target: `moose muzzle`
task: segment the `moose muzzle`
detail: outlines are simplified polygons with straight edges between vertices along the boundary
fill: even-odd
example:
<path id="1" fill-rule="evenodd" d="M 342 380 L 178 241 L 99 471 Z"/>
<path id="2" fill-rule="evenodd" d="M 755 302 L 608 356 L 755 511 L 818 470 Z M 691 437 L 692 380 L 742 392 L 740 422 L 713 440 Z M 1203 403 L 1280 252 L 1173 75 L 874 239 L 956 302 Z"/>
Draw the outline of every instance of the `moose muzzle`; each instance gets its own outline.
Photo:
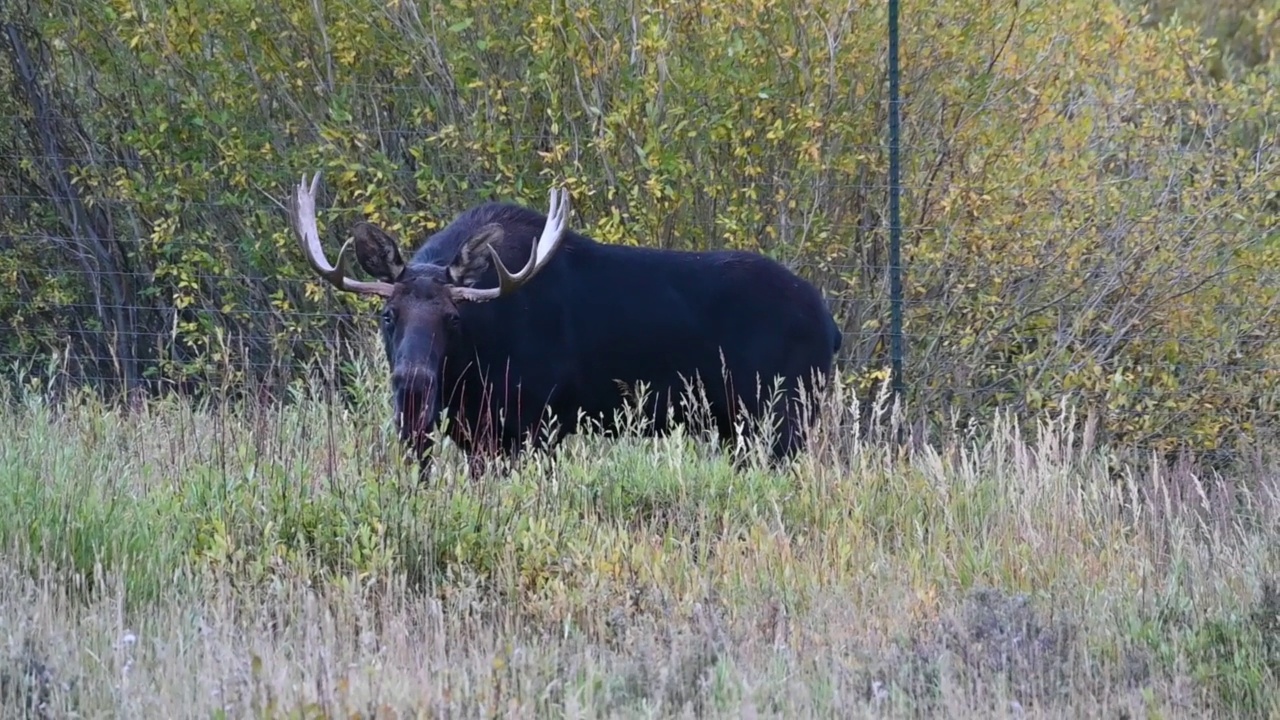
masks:
<path id="1" fill-rule="evenodd" d="M 396 423 L 401 440 L 411 444 L 416 453 L 422 454 L 429 445 L 438 412 L 438 374 L 423 366 L 409 366 L 395 369 L 392 375 L 392 388 L 395 400 Z"/>

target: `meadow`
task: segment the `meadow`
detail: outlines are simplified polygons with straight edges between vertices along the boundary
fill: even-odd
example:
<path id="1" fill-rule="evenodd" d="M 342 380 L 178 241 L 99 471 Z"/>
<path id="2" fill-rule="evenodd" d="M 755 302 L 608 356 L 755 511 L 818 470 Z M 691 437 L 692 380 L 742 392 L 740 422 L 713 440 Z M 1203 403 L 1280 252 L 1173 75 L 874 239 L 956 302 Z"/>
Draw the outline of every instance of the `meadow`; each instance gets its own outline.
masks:
<path id="1" fill-rule="evenodd" d="M 933 717 L 1280 718 L 1280 175 L 1280 19 L 1268 0 L 1030 0 L 903 3 L 901 104 L 904 410 L 873 394 L 891 360 L 885 3 L 859 0 L 622 3 L 515 0 L 68 1 L 7 4 L 0 17 L 0 285 L 0 717 Z M 575 228 L 606 243 L 683 249 L 744 248 L 774 256 L 821 287 L 845 336 L 835 387 L 806 454 L 773 468 L 754 447 L 721 448 L 693 429 L 662 438 L 581 436 L 476 479 L 447 447 L 426 483 L 396 452 L 383 370 L 352 338 L 373 338 L 372 305 L 327 291 L 303 259 L 280 203 L 302 172 L 325 174 L 321 233 L 332 252 L 358 218 L 416 242 L 483 199 L 542 206 L 552 185 L 571 190 Z M 308 378 L 311 367 L 350 365 L 341 393 Z M 56 376 L 22 369 L 56 356 Z"/>
<path id="2" fill-rule="evenodd" d="M 1191 462 L 1124 466 L 1097 439 L 1095 421 L 1064 404 L 1027 427 L 1002 418 L 897 445 L 890 440 L 902 415 L 880 397 L 866 409 L 845 388 L 835 387 L 813 434 L 811 451 L 776 469 L 749 448 L 742 463 L 692 429 L 661 438 L 581 436 L 475 479 L 447 448 L 426 483 L 398 458 L 377 370 L 365 370 L 353 392 L 334 398 L 317 383 L 279 401 L 157 400 L 129 410 L 74 395 L 55 404 L 31 388 L 7 392 L 0 419 L 0 681 L 4 717 L 1023 717 L 1276 717 L 1280 710 L 1280 465 L 1263 452 L 1231 476 L 1202 472 Z"/>

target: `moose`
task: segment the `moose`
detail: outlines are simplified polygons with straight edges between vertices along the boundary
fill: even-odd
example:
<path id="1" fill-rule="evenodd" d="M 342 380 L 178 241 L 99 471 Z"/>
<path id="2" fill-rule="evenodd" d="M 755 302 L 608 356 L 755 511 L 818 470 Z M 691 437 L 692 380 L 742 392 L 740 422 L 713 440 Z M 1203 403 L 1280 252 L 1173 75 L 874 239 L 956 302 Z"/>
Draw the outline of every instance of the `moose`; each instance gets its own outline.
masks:
<path id="1" fill-rule="evenodd" d="M 304 173 L 288 209 L 307 261 L 318 275 L 341 291 L 382 297 L 381 335 L 389 368 L 397 433 L 425 472 L 437 422 L 445 416 L 448 436 L 476 463 L 497 454 L 515 455 L 528 445 L 546 443 L 578 431 L 580 421 L 592 419 L 608 428 L 634 386 L 646 386 L 645 432 L 663 432 L 687 416 L 671 399 L 697 383 L 722 441 L 735 437 L 741 416 L 773 422 L 771 457 L 777 462 L 792 456 L 803 446 L 804 397 L 815 398 L 819 381 L 829 376 L 843 337 L 817 288 L 765 255 L 736 250 L 688 251 L 608 245 L 568 228 L 569 193 L 552 190 L 547 215 L 520 205 L 492 200 L 461 213 L 448 225 L 429 237 L 406 263 L 397 240 L 384 229 L 362 220 L 354 224 L 333 265 L 327 261 L 317 228 L 315 202 L 319 173 L 308 183 Z M 370 281 L 352 279 L 345 270 L 351 247 Z"/>

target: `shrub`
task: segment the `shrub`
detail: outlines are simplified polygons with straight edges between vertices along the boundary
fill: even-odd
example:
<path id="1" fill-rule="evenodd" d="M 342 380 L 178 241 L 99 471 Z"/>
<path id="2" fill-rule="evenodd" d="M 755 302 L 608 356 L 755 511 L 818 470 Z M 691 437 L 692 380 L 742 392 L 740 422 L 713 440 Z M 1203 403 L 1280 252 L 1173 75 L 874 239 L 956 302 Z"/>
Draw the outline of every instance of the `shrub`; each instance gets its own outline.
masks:
<path id="1" fill-rule="evenodd" d="M 827 289 L 847 337 L 842 367 L 869 390 L 887 363 L 884 4 L 761 0 L 653 5 L 456 1 L 425 6 L 404 2 L 164 3 L 142 0 L 8 10 L 1 113 L 18 121 L 0 130 L 0 310 L 12 330 L 0 338 L 6 357 L 56 356 L 69 378 L 196 388 L 203 382 L 288 381 L 317 358 L 354 354 L 349 339 L 372 331 L 349 316 L 368 301 L 332 296 L 308 273 L 277 203 L 302 171 L 324 170 L 333 208 L 321 217 L 328 241 L 358 215 L 418 238 L 477 200 L 500 197 L 541 206 L 551 182 L 570 186 L 580 228 L 607 242 L 690 248 L 733 246 L 761 250 L 794 266 Z M 1280 160 L 1268 119 L 1276 115 L 1275 67 L 1259 61 L 1226 75 L 1214 69 L 1224 60 L 1198 30 L 1112 2 L 984 3 L 967 0 L 916 7 L 904 17 L 904 204 L 909 385 L 914 403 L 943 420 L 951 410 L 980 415 L 1000 404 L 1033 411 L 1065 391 L 1099 410 L 1113 439 L 1161 451 L 1226 449 L 1277 412 Z"/>

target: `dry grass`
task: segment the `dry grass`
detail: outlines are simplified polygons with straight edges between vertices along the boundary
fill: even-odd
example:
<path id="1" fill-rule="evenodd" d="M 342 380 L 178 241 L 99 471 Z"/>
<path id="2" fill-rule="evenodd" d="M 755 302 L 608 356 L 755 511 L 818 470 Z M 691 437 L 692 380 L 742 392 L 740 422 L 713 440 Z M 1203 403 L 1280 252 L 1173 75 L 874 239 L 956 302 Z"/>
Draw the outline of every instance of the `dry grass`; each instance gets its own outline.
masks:
<path id="1" fill-rule="evenodd" d="M 130 416 L 89 402 L 55 410 L 34 399 L 12 399 L 0 418 L 0 543 L 0 679 L 4 717 L 60 717 L 615 716 L 1277 717 L 1280 664 L 1280 476 L 1265 462 L 1232 478 L 1200 476 L 1192 465 L 1138 472 L 1113 465 L 1086 425 L 1048 420 L 1028 435 L 1010 422 L 896 453 L 873 431 L 848 427 L 860 411 L 834 403 L 812 451 L 784 470 L 757 463 L 742 467 L 700 437 L 577 439 L 498 475 L 467 483 L 456 458 L 446 458 L 428 487 L 392 457 L 381 400 L 373 390 L 344 407 L 299 397 L 287 405 L 199 408 L 183 402 L 157 402 Z"/>

